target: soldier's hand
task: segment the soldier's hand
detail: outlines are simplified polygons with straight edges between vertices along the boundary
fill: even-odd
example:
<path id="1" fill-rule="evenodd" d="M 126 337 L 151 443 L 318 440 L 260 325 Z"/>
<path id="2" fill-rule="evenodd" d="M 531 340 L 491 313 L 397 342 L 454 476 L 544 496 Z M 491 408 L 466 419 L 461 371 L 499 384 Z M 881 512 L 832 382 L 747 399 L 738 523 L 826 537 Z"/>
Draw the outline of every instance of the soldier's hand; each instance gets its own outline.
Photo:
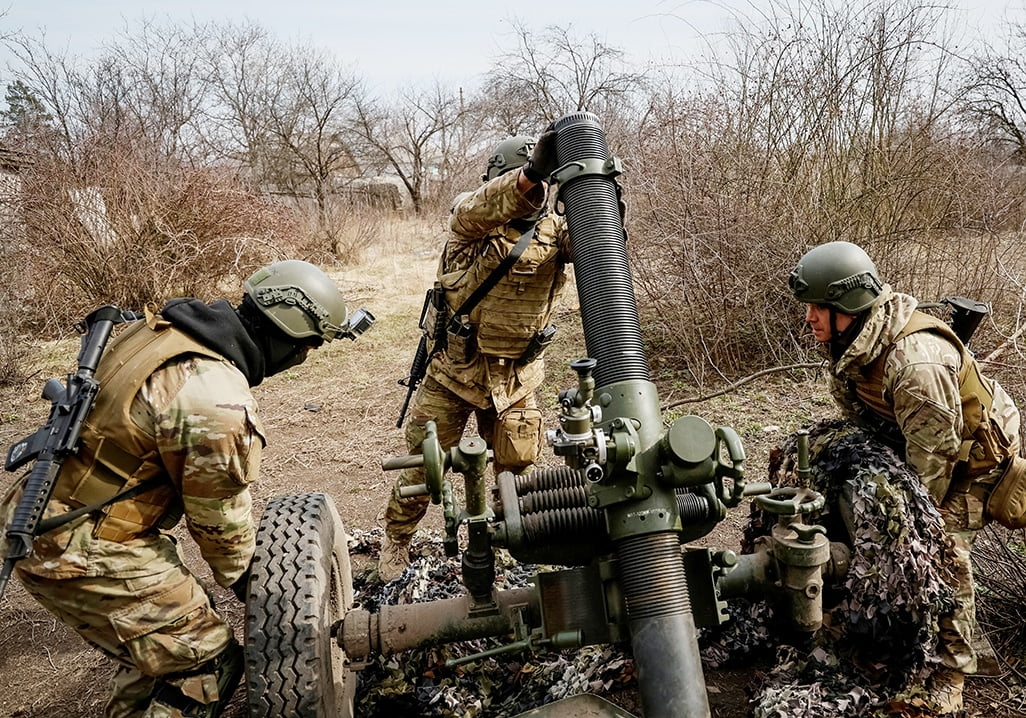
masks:
<path id="1" fill-rule="evenodd" d="M 537 183 L 548 179 L 553 172 L 559 167 L 556 145 L 557 131 L 550 125 L 536 141 L 532 154 L 523 167 L 523 173 L 530 181 Z"/>

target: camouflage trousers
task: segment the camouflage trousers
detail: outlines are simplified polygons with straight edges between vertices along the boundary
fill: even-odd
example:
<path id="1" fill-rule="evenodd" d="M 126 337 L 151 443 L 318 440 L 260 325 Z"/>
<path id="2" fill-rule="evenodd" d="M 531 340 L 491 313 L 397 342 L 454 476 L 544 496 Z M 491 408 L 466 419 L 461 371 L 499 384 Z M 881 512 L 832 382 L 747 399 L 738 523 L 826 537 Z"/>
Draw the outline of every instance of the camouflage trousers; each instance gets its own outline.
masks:
<path id="1" fill-rule="evenodd" d="M 458 444 L 473 413 L 476 419 L 478 432 L 493 452 L 493 469 L 496 475 L 505 471 L 521 473 L 529 469 L 538 459 L 541 435 L 541 417 L 533 393 L 512 405 L 499 416 L 494 408 L 482 409 L 464 400 L 429 376 L 424 379 L 415 395 L 405 433 L 408 454 L 419 454 L 425 435 L 425 426 L 430 421 L 435 421 L 439 443 L 444 451 Z M 430 502 L 429 496 L 401 497 L 399 491 L 401 487 L 425 483 L 424 470 L 418 467 L 403 470 L 396 481 L 385 512 L 385 530 L 391 541 L 405 543 L 411 539 Z"/>
<path id="2" fill-rule="evenodd" d="M 970 674 L 977 672 L 977 661 L 974 647 L 974 633 L 976 629 L 974 582 L 970 555 L 976 531 L 948 531 L 948 535 L 952 539 L 955 551 L 954 570 L 957 582 L 955 594 L 955 608 L 951 614 L 940 616 L 938 620 L 939 634 L 939 654 L 943 665 Z"/>
<path id="3" fill-rule="evenodd" d="M 950 615 L 941 616 L 938 621 L 940 638 L 939 654 L 944 665 L 967 674 L 975 673 L 977 669 L 977 660 L 974 648 L 974 633 L 977 627 L 975 611 L 975 595 L 971 556 L 973 544 L 978 531 L 985 523 L 983 500 L 966 486 L 961 490 L 950 490 L 939 509 L 947 532 L 954 546 L 953 568 L 957 583 L 955 595 L 956 607 Z M 1001 471 L 997 470 L 994 476 L 983 476 L 976 485 L 984 487 L 992 486 Z"/>
<path id="4" fill-rule="evenodd" d="M 184 566 L 175 566 L 153 575 L 136 578 L 84 577 L 65 579 L 44 578 L 19 570 L 19 577 L 28 592 L 42 605 L 91 644 L 120 664 L 113 681 L 111 697 L 104 711 L 105 718 L 177 718 L 182 712 L 150 701 L 159 678 L 180 673 L 166 682 L 178 687 L 182 694 L 201 703 L 210 703 L 219 700 L 216 675 L 194 671 L 223 652 L 234 639 L 232 630 L 215 611 L 206 592 Z"/>

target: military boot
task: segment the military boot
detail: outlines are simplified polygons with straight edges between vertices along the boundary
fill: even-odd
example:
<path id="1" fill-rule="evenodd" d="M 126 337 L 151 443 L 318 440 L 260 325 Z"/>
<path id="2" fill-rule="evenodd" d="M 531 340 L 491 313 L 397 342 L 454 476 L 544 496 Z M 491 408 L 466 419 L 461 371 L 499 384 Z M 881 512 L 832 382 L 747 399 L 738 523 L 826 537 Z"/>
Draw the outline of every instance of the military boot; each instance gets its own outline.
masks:
<path id="1" fill-rule="evenodd" d="M 409 537 L 394 539 L 386 533 L 379 556 L 378 569 L 379 577 L 382 583 L 388 583 L 399 577 L 410 564 L 410 541 Z"/>

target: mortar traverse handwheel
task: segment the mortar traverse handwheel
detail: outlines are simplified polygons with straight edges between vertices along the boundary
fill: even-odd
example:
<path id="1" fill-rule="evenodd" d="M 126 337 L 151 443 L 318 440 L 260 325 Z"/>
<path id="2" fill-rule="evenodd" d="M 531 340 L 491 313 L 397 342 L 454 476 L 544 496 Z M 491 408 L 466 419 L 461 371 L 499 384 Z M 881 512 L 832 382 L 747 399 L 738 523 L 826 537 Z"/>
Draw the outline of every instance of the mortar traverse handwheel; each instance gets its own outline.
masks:
<path id="1" fill-rule="evenodd" d="M 273 499 L 263 513 L 257 535 L 246 604 L 244 649 L 250 717 L 257 718 L 352 718 L 357 677 L 342 649 L 331 635 L 331 628 L 353 604 L 353 588 L 346 533 L 331 498 L 323 493 L 308 493 Z"/>
<path id="2" fill-rule="evenodd" d="M 767 495 L 756 496 L 754 501 L 760 508 L 770 513 L 780 515 L 797 515 L 806 514 L 821 510 L 825 505 L 825 495 L 808 488 L 790 487 L 776 487 Z"/>

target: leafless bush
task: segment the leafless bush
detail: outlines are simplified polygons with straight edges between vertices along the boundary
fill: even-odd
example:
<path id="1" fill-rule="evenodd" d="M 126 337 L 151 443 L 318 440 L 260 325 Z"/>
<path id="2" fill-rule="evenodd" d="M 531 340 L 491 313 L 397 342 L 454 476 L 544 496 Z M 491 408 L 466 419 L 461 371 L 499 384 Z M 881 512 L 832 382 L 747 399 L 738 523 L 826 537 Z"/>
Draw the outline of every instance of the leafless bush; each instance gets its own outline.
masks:
<path id="1" fill-rule="evenodd" d="M 349 265 L 357 263 L 364 258 L 368 249 L 381 242 L 391 220 L 402 215 L 391 208 L 378 206 L 374 201 L 361 201 L 353 196 L 331 197 L 325 205 L 323 211 L 314 206 L 313 202 L 298 198 L 287 199 L 288 204 L 296 209 L 299 218 L 297 238 L 294 247 L 295 256 L 320 264 L 334 264 Z"/>
<path id="2" fill-rule="evenodd" d="M 1026 591 L 1026 545 L 1022 531 L 1012 532 L 992 524 L 979 534 L 973 553 L 973 560 L 976 582 L 978 587 L 977 598 L 978 619 L 1001 656 L 1012 665 L 1019 665 L 1024 657 L 1023 647 L 1026 643 L 1026 628 L 1022 620 L 1022 606 Z"/>
<path id="3" fill-rule="evenodd" d="M 229 172 L 215 168 L 197 169 L 158 159 L 134 149 L 96 146 L 82 151 L 76 164 L 45 157 L 24 172 L 18 206 L 24 245 L 32 249 L 23 254 L 24 265 L 16 268 L 34 279 L 19 299 L 26 319 L 51 332 L 70 323 L 88 309 L 106 302 L 137 310 L 149 302 L 160 303 L 173 296 L 194 296 L 207 300 L 239 290 L 242 277 L 277 254 L 294 237 L 293 214 L 281 205 L 245 192 Z"/>
<path id="4" fill-rule="evenodd" d="M 29 348 L 26 342 L 20 340 L 11 334 L 7 329 L 0 327 L 0 386 L 18 385 L 24 382 L 26 378 L 26 364 L 29 358 Z"/>

